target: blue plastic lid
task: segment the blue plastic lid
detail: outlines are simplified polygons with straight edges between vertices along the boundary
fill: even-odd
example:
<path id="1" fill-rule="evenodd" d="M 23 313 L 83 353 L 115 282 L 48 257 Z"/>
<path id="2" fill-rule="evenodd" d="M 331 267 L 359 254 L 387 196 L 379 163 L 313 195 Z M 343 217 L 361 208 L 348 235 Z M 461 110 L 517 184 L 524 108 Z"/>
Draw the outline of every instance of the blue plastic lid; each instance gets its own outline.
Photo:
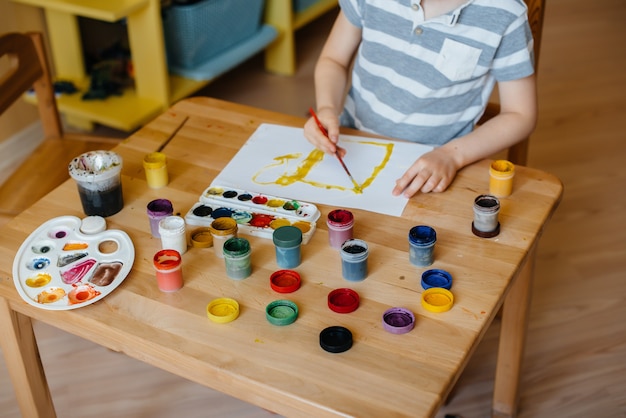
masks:
<path id="1" fill-rule="evenodd" d="M 420 246 L 432 244 L 436 241 L 436 233 L 435 229 L 429 226 L 425 225 L 419 225 L 411 228 L 408 235 L 409 241 L 414 244 Z"/>
<path id="2" fill-rule="evenodd" d="M 448 290 L 452 287 L 452 277 L 450 273 L 444 270 L 438 269 L 431 269 L 423 272 L 421 280 L 421 284 L 424 290 L 435 287 L 444 288 Z"/>

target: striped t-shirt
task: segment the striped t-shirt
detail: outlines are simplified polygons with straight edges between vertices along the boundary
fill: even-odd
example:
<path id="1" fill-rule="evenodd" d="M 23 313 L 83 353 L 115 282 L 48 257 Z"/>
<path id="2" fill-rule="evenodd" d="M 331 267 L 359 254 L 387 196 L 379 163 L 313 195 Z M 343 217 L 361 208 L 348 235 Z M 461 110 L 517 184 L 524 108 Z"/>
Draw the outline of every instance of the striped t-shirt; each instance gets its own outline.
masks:
<path id="1" fill-rule="evenodd" d="M 438 146 L 470 132 L 482 114 L 496 82 L 520 79 L 533 74 L 533 42 L 527 18 L 527 9 L 522 0 L 471 0 L 453 11 L 426 21 L 419 0 L 339 0 L 342 11 L 352 24 L 362 29 L 362 39 L 353 68 L 350 88 L 341 118 L 342 125 L 391 137 Z"/>

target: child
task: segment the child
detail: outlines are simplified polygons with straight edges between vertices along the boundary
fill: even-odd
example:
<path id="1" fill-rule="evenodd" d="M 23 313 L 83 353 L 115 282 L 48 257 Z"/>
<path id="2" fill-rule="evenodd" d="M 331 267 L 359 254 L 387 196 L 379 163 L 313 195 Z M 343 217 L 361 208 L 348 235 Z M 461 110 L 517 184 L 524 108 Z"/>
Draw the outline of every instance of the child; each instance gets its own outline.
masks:
<path id="1" fill-rule="evenodd" d="M 345 155 L 346 150 L 337 145 L 340 125 L 391 137 L 435 146 L 434 150 L 423 155 L 396 182 L 391 194 L 410 197 L 419 192 L 442 192 L 449 186 L 459 169 L 511 146 L 528 136 L 534 128 L 536 120 L 536 93 L 532 51 L 533 41 L 527 19 L 527 9 L 522 0 L 420 0 L 364 0 L 339 0 L 341 9 L 316 65 L 314 76 L 318 117 L 327 130 L 329 138 L 325 137 L 312 118 L 303 126 L 306 138 L 325 153 Z M 501 108 L 500 114 L 482 125 L 475 127 L 497 82 Z"/>

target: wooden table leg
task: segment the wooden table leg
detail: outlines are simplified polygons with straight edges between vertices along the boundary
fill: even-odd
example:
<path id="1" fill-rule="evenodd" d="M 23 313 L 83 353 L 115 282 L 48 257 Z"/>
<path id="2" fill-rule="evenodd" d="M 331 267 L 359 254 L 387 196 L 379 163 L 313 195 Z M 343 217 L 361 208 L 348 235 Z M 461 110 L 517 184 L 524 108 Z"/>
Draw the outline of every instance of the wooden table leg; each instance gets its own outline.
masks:
<path id="1" fill-rule="evenodd" d="M 512 286 L 504 301 L 502 316 L 498 354 L 496 369 L 492 417 L 516 417 L 519 395 L 520 373 L 524 350 L 530 306 L 533 277 L 533 271 L 536 253 L 536 245 L 529 254 L 526 262 Z"/>
<path id="2" fill-rule="evenodd" d="M 0 298 L 0 347 L 4 355 L 7 368 L 15 389 L 17 399 L 23 417 L 56 417 L 52 400 L 43 369 L 30 318 L 12 310 L 9 304 L 4 298 Z"/>

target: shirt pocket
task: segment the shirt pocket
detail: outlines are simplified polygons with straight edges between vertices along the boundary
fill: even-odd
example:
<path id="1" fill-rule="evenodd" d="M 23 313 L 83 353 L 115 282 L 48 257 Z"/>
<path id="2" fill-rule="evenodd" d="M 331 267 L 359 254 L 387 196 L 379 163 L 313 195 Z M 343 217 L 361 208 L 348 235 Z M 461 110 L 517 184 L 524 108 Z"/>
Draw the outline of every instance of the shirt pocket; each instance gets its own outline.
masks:
<path id="1" fill-rule="evenodd" d="M 474 72 L 478 63 L 482 50 L 450 39 L 445 39 L 442 47 L 435 63 L 435 68 L 444 75 L 451 81 L 462 81 L 470 78 Z"/>

